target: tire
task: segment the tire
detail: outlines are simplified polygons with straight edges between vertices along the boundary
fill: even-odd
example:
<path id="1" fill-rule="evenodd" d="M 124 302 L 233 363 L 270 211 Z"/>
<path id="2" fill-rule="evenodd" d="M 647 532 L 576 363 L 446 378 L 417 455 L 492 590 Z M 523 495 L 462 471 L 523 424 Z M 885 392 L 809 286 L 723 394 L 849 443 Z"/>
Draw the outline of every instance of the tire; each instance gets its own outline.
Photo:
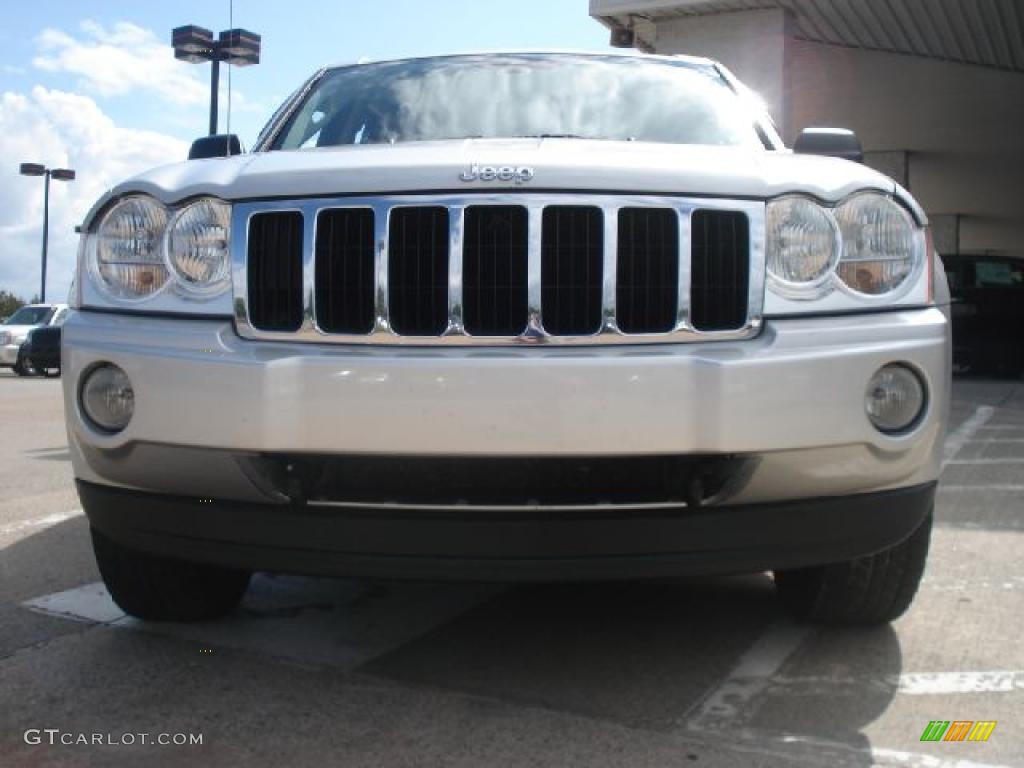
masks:
<path id="1" fill-rule="evenodd" d="M 23 377 L 36 375 L 36 371 L 24 355 L 19 352 L 17 359 L 12 369 L 17 375 Z"/>
<path id="2" fill-rule="evenodd" d="M 104 583 L 117 605 L 129 615 L 149 621 L 176 621 L 185 622 L 215 619 L 230 613 L 239 604 L 248 586 L 251 573 L 152 555 L 125 547 L 92 528 L 93 549 Z"/>
<path id="3" fill-rule="evenodd" d="M 908 609 L 917 591 L 926 562 L 934 513 L 930 513 L 910 537 L 890 548 L 875 554 L 849 561 L 808 568 L 776 571 L 774 577 L 777 592 L 784 606 L 798 618 L 820 624 L 835 626 L 863 626 L 883 624 L 895 620 Z"/>

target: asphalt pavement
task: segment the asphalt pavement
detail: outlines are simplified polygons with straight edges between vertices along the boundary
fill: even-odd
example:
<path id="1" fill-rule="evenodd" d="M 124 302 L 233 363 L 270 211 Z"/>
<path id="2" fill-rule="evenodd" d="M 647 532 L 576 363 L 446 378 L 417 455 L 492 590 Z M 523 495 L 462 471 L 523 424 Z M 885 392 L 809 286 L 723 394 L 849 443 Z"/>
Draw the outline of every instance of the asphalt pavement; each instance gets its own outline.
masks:
<path id="1" fill-rule="evenodd" d="M 0 766 L 588 766 L 907 766 L 957 768 L 1024 765 L 1024 386 L 1022 382 L 958 379 L 930 559 L 922 589 L 910 613 L 891 626 L 867 630 L 822 630 L 790 621 L 779 609 L 767 574 L 640 583 L 529 586 L 408 584 L 258 575 L 240 611 L 225 620 L 199 625 L 148 625 L 123 616 L 101 586 L 72 482 L 58 380 L 20 379 L 0 371 Z M 933 721 L 996 721 L 986 742 L 921 742 L 923 731 Z"/>

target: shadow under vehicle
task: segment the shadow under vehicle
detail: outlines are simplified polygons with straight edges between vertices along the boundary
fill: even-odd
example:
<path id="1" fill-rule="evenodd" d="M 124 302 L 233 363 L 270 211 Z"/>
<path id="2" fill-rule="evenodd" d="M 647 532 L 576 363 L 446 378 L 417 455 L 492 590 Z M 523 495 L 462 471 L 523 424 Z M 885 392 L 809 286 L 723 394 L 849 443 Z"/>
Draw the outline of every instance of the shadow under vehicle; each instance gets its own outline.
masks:
<path id="1" fill-rule="evenodd" d="M 1024 370 L 1024 260 L 1010 257 L 965 254 L 944 256 L 943 260 L 949 283 L 952 300 L 954 363 L 959 372 L 992 373 L 1018 377 Z"/>

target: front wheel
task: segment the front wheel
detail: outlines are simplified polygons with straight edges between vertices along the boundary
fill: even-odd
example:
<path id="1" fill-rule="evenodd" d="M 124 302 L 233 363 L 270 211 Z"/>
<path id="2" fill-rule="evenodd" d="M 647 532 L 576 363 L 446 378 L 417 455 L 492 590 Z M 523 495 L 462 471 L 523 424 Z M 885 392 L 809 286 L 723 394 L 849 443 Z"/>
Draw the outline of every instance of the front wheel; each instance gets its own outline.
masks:
<path id="1" fill-rule="evenodd" d="M 924 571 L 929 545 L 933 515 L 931 511 L 909 538 L 892 547 L 872 555 L 849 561 L 808 568 L 775 571 L 774 576 L 776 589 L 783 604 L 799 618 L 826 625 L 846 626 L 883 624 L 896 619 L 908 609 L 915 595 Z"/>
<path id="2" fill-rule="evenodd" d="M 12 369 L 19 376 L 32 376 L 36 375 L 36 371 L 26 357 L 20 352 Z"/>
<path id="3" fill-rule="evenodd" d="M 91 530 L 94 553 L 103 581 L 117 605 L 129 615 L 152 621 L 199 621 L 222 617 L 232 611 L 242 599 L 249 583 L 250 573 L 158 556 L 125 547 L 93 528 Z"/>

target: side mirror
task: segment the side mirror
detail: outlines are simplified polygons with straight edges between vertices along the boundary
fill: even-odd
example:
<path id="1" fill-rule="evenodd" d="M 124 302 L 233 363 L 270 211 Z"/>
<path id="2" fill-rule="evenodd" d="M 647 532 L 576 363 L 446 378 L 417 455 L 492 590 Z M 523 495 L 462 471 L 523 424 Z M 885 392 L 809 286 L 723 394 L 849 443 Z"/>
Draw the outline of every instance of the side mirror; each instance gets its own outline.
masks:
<path id="1" fill-rule="evenodd" d="M 839 128 L 811 127 L 803 130 L 794 143 L 793 151 L 798 154 L 825 155 L 862 163 L 864 159 L 863 149 L 859 140 L 853 131 Z"/>
<path id="2" fill-rule="evenodd" d="M 196 139 L 191 146 L 188 160 L 224 157 L 242 154 L 241 142 L 236 134 L 216 134 Z"/>

